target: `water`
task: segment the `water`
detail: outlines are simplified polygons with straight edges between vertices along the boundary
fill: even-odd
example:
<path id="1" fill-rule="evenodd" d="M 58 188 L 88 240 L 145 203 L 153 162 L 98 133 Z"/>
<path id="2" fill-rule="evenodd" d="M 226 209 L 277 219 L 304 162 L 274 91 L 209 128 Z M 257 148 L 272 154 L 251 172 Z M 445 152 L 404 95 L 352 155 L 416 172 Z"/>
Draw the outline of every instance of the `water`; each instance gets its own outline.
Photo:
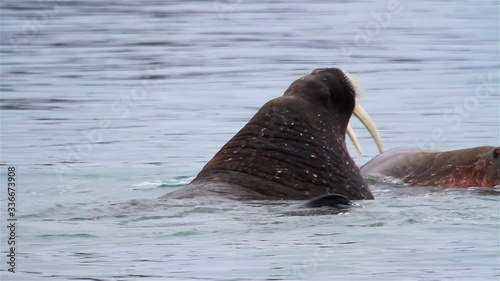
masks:
<path id="1" fill-rule="evenodd" d="M 289 206 L 297 202 L 251 202 L 204 206 L 191 202 L 160 202 L 154 199 L 189 182 L 224 143 L 241 128 L 266 101 L 282 94 L 292 81 L 318 67 L 339 66 L 351 72 L 364 89 L 360 102 L 377 123 L 386 147 L 419 147 L 449 150 L 484 145 L 500 145 L 499 118 L 499 1 L 303 1 L 299 3 L 252 1 L 50 1 L 6 0 L 1 3 L 1 148 L 2 280 L 429 280 L 497 280 L 500 273 L 499 190 L 407 188 L 389 181 L 370 181 L 376 200 L 359 202 L 359 207 L 341 211 L 298 212 Z M 6 172 L 11 164 L 17 167 L 17 273 L 6 272 Z M 376 147 L 358 121 L 352 122 L 366 154 L 359 157 L 350 143 L 349 148 L 359 166 L 377 154 Z"/>

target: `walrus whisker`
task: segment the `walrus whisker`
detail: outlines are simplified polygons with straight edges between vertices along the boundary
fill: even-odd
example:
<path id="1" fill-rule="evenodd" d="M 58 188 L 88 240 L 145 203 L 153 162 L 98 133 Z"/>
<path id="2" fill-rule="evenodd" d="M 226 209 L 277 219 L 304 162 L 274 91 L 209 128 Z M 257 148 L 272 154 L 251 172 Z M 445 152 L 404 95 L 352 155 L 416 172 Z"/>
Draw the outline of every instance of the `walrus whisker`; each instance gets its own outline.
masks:
<path id="1" fill-rule="evenodd" d="M 342 70 L 342 71 L 344 75 L 343 79 L 344 78 L 351 89 L 355 95 L 355 97 L 359 97 L 361 92 L 361 88 L 359 84 L 350 74 L 350 73 L 344 70 Z"/>
<path id="2" fill-rule="evenodd" d="M 354 110 L 352 114 L 356 116 L 364 125 L 368 130 L 374 139 L 381 154 L 383 150 L 382 145 L 382 141 L 377 129 L 373 121 L 363 108 L 355 102 Z M 359 85 L 355 79 L 346 71 L 342 69 L 343 78 L 350 89 L 354 94 L 354 97 L 357 98 L 360 96 L 361 89 Z M 362 149 L 359 143 L 357 138 L 354 133 L 351 126 L 348 124 L 346 132 L 356 148 L 359 154 L 361 155 L 363 154 Z"/>

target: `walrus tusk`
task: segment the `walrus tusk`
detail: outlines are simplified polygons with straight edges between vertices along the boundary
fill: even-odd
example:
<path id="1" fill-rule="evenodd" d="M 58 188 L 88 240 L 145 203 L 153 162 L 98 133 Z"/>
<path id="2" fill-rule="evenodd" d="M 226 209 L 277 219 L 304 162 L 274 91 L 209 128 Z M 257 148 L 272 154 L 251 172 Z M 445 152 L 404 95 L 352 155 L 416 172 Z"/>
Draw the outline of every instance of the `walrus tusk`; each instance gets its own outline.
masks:
<path id="1" fill-rule="evenodd" d="M 353 143 L 356 149 L 360 155 L 363 155 L 363 153 L 362 149 L 354 132 L 349 123 L 346 131 L 349 137 Z"/>
<path id="2" fill-rule="evenodd" d="M 382 153 L 383 151 L 382 141 L 375 124 L 364 109 L 356 103 L 353 113 L 363 124 L 367 129 L 370 133 L 374 140 L 377 145 L 379 152 Z M 362 154 L 358 141 L 349 125 L 346 131 L 356 147 L 359 153 Z"/>

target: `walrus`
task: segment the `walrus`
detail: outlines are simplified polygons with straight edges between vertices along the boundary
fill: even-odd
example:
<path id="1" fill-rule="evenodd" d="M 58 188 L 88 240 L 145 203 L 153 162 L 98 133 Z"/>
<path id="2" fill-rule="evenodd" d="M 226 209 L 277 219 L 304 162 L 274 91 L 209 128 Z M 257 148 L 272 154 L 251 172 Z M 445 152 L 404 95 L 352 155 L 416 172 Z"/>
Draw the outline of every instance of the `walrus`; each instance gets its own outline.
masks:
<path id="1" fill-rule="evenodd" d="M 346 130 L 352 113 L 359 118 L 374 138 L 378 146 L 382 148 L 380 136 L 374 122 L 356 101 L 359 93 L 359 86 L 348 73 L 338 68 L 320 68 L 294 81 L 282 96 L 268 101 L 239 132 L 228 141 L 203 168 L 192 182 L 186 186 L 162 196 L 161 198 L 191 198 L 197 196 L 220 196 L 240 200 L 259 200 L 266 199 L 301 200 L 325 197 L 320 200 L 316 199 L 308 206 L 322 206 L 329 202 L 333 205 L 338 204 L 346 204 L 347 200 L 361 200 L 374 198 L 358 167 L 348 153 L 345 142 Z"/>
<path id="2" fill-rule="evenodd" d="M 485 146 L 449 151 L 425 151 L 418 149 L 413 149 L 401 148 L 388 150 L 378 155 L 361 167 L 361 171 L 364 176 L 371 175 L 381 175 L 394 177 L 411 186 L 417 185 L 422 186 L 465 187 L 492 187 L 500 185 L 500 147 Z"/>

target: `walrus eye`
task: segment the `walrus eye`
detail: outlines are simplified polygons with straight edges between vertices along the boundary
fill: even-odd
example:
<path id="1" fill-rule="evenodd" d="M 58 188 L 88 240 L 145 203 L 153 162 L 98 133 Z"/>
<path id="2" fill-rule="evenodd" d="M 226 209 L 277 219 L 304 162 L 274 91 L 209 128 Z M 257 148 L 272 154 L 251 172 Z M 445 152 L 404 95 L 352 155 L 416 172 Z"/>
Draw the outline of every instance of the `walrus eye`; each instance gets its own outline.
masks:
<path id="1" fill-rule="evenodd" d="M 498 158 L 500 155 L 500 148 L 495 148 L 497 149 L 494 149 L 493 153 L 493 157 L 496 158 Z"/>

